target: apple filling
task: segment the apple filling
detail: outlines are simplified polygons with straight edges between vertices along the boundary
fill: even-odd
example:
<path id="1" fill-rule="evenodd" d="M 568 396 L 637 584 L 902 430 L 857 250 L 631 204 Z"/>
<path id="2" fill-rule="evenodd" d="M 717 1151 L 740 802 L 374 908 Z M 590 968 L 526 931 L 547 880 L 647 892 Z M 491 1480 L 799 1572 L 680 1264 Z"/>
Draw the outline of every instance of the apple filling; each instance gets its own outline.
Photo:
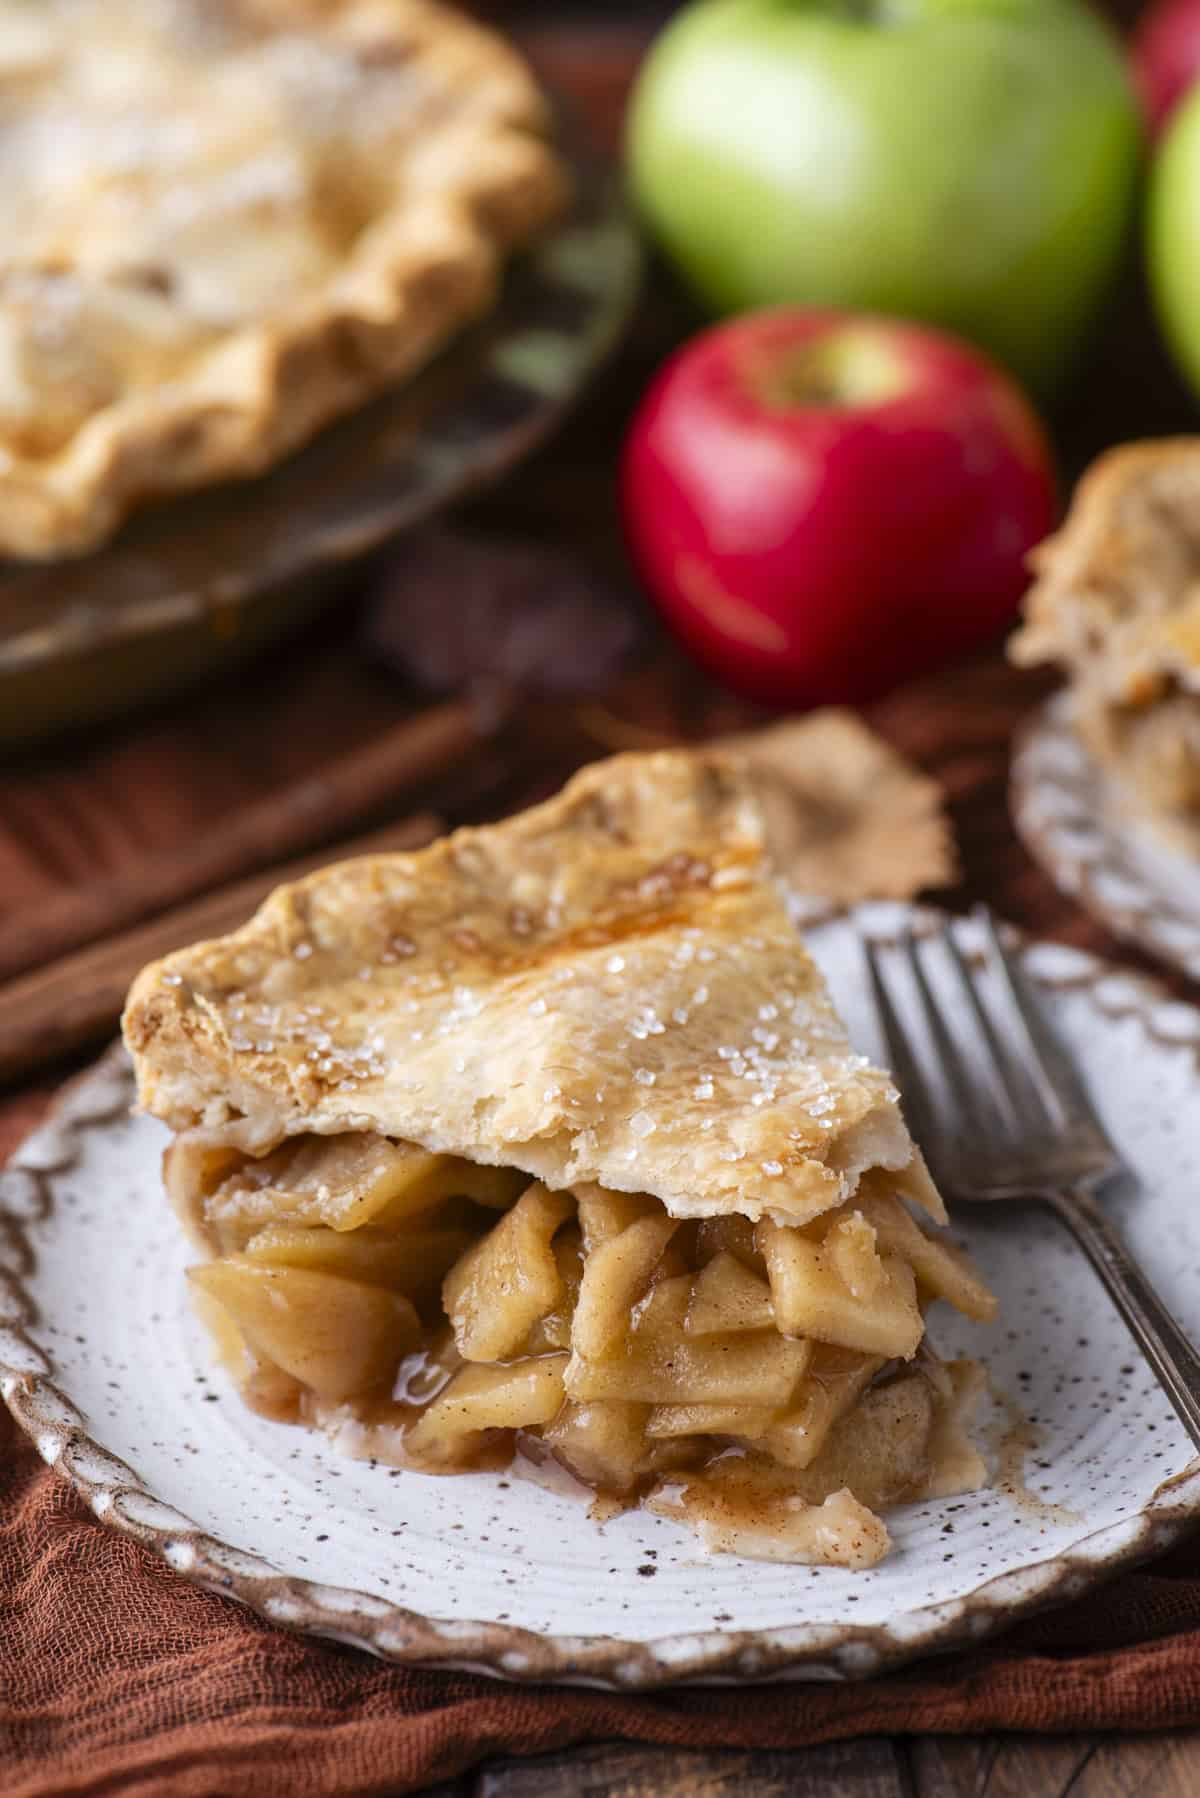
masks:
<path id="1" fill-rule="evenodd" d="M 690 1522 L 708 1549 L 768 1558 L 869 1567 L 887 1551 L 889 1537 L 876 1512 L 915 1499 L 976 1489 L 987 1476 L 964 1428 L 981 1383 L 974 1362 L 941 1363 L 925 1341 L 925 1308 L 940 1297 L 974 1320 L 991 1318 L 995 1301 L 965 1257 L 918 1225 L 881 1170 L 865 1175 L 853 1200 L 801 1227 L 733 1216 L 679 1222 L 655 1198 L 588 1185 L 558 1193 L 515 1169 L 480 1165 L 374 1135 L 299 1136 L 256 1159 L 198 1131 L 176 1138 L 166 1155 L 167 1188 L 206 1260 L 189 1274 L 199 1303 L 248 1404 L 271 1416 L 323 1427 L 351 1451 L 435 1473 L 553 1460 L 595 1493 L 603 1508 L 639 1502 Z"/>

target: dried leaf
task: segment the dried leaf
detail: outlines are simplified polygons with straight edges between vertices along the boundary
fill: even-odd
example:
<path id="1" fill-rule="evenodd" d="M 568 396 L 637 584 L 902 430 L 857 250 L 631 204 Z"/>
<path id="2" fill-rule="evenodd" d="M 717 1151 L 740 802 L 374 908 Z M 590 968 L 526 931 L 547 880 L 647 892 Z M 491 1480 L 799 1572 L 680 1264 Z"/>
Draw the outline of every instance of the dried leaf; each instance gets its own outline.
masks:
<path id="1" fill-rule="evenodd" d="M 937 783 L 919 772 L 851 712 L 831 708 L 722 741 L 752 765 L 767 820 L 772 856 L 791 889 L 851 903 L 870 898 L 910 898 L 922 890 L 952 884 L 958 875 L 954 841 Z"/>

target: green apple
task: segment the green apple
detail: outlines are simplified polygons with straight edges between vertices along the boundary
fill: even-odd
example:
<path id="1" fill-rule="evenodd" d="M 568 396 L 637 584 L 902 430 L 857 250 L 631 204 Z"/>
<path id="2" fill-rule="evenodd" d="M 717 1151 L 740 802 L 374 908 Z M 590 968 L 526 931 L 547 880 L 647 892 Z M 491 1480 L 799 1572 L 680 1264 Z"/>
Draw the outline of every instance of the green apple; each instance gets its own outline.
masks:
<path id="1" fill-rule="evenodd" d="M 1176 359 L 1194 388 L 1200 393 L 1200 87 L 1196 88 L 1175 114 L 1152 171 L 1147 226 L 1148 261 L 1152 289 L 1159 317 Z"/>
<path id="2" fill-rule="evenodd" d="M 628 149 L 634 194 L 652 230 L 699 296 L 720 313 L 791 302 L 900 314 L 949 327 L 983 345 L 1036 387 L 1052 386 L 1084 334 L 1120 258 L 1136 182 L 1140 139 L 1139 114 L 1123 59 L 1110 32 L 1082 0 L 701 0 L 683 9 L 658 39 L 640 73 L 628 125 Z"/>

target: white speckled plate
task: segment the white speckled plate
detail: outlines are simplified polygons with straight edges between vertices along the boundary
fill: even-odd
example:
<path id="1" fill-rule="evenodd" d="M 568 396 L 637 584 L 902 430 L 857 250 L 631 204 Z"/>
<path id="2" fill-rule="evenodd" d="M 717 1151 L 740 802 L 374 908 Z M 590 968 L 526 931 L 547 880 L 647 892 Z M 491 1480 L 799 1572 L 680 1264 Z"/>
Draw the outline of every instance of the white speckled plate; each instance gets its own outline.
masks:
<path id="1" fill-rule="evenodd" d="M 184 1298 L 185 1247 L 159 1188 L 160 1125 L 125 1114 L 131 1088 L 117 1051 L 72 1090 L 53 1121 L 26 1143 L 0 1182 L 0 1387 L 21 1424 L 109 1525 L 140 1537 L 187 1577 L 240 1598 L 271 1618 L 414 1664 L 466 1666 L 508 1677 L 644 1688 L 672 1681 L 861 1676 L 993 1631 L 1026 1610 L 1071 1596 L 1101 1576 L 1170 1542 L 1200 1511 L 1200 1462 L 1097 1283 L 1054 1223 L 1033 1211 L 955 1219 L 1002 1299 L 999 1323 L 986 1330 L 939 1316 L 934 1333 L 944 1348 L 977 1352 L 1042 1433 L 1023 1475 L 1032 1498 L 1005 1488 L 893 1512 L 894 1554 L 868 1574 L 703 1557 L 683 1527 L 636 1511 L 598 1528 L 576 1499 L 509 1474 L 441 1479 L 338 1459 L 320 1439 L 249 1415 L 214 1365 Z M 1118 1196 L 1122 1224 L 1182 1320 L 1200 1330 L 1200 1012 L 1077 952 L 1042 944 L 1027 951 L 1028 967 L 1082 1064 L 1113 1135 L 1141 1176 L 1137 1191 Z M 835 917 L 809 931 L 855 1038 L 877 1054 L 853 926 Z M 886 941 L 906 913 L 893 906 L 862 913 L 863 926 Z"/>
<path id="2" fill-rule="evenodd" d="M 1013 821 L 1024 842 L 1061 890 L 1071 894 L 1110 930 L 1200 981 L 1200 860 L 1140 817 L 1118 784 L 1094 760 L 1072 729 L 1069 695 L 1063 692 L 1047 703 L 1021 733 L 1013 762 L 1011 792 Z"/>

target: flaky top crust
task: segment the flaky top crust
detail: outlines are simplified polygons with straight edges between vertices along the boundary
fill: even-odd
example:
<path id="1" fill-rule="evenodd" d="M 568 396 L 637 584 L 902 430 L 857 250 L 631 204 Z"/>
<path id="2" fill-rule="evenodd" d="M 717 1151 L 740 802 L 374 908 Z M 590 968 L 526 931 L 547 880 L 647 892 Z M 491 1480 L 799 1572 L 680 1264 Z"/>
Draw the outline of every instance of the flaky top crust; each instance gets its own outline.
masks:
<path id="1" fill-rule="evenodd" d="M 680 1218 L 731 1213 L 802 1221 L 849 1198 L 866 1169 L 893 1169 L 898 1186 L 944 1216 L 905 1127 L 888 1077 L 852 1051 L 819 973 L 794 930 L 764 858 L 765 826 L 749 772 L 734 758 L 671 752 L 624 756 L 585 769 L 553 800 L 498 825 L 462 830 L 417 853 L 347 861 L 276 891 L 242 930 L 148 967 L 132 989 L 123 1022 L 144 1106 L 179 1131 L 202 1126 L 256 1152 L 299 1132 L 375 1131 L 485 1163 L 515 1165 L 559 1188 L 595 1181 L 615 1190 L 649 1191 Z"/>
<path id="2" fill-rule="evenodd" d="M 0 0 L 0 155 L 11 240 L 0 274 L 1 387 L 24 358 L 32 364 L 10 388 L 24 392 L 28 419 L 0 416 L 0 553 L 37 558 L 79 553 L 99 545 L 144 500 L 266 470 L 332 420 L 415 371 L 463 325 L 493 303 L 503 260 L 562 210 L 570 181 L 549 140 L 549 110 L 529 70 L 499 36 L 434 0 L 92 0 L 86 5 L 33 8 Z M 141 55 L 160 38 L 153 103 L 138 92 L 124 116 L 108 117 L 102 81 L 93 119 L 58 67 L 98 69 L 124 30 Z M 218 85 L 226 36 L 235 48 L 278 49 L 279 88 L 311 78 L 314 97 L 269 112 L 279 95 L 247 74 L 234 104 Z M 113 389 L 60 440 L 32 441 L 55 406 L 100 381 Z M 176 189 L 171 159 L 187 131 L 214 137 L 216 167 L 189 163 Z M 186 295 L 194 280 L 230 305 L 226 325 L 188 310 Z M 313 156 L 312 214 L 287 185 Z M 341 138 L 317 139 L 336 101 Z M 338 249 L 353 207 L 368 209 Z M 355 144 L 361 168 L 348 169 L 342 142 Z M 253 292 L 239 306 L 236 279 L 245 274 Z M 112 160 L 102 169 L 88 128 Z M 228 196 L 238 234 L 220 211 Z"/>

